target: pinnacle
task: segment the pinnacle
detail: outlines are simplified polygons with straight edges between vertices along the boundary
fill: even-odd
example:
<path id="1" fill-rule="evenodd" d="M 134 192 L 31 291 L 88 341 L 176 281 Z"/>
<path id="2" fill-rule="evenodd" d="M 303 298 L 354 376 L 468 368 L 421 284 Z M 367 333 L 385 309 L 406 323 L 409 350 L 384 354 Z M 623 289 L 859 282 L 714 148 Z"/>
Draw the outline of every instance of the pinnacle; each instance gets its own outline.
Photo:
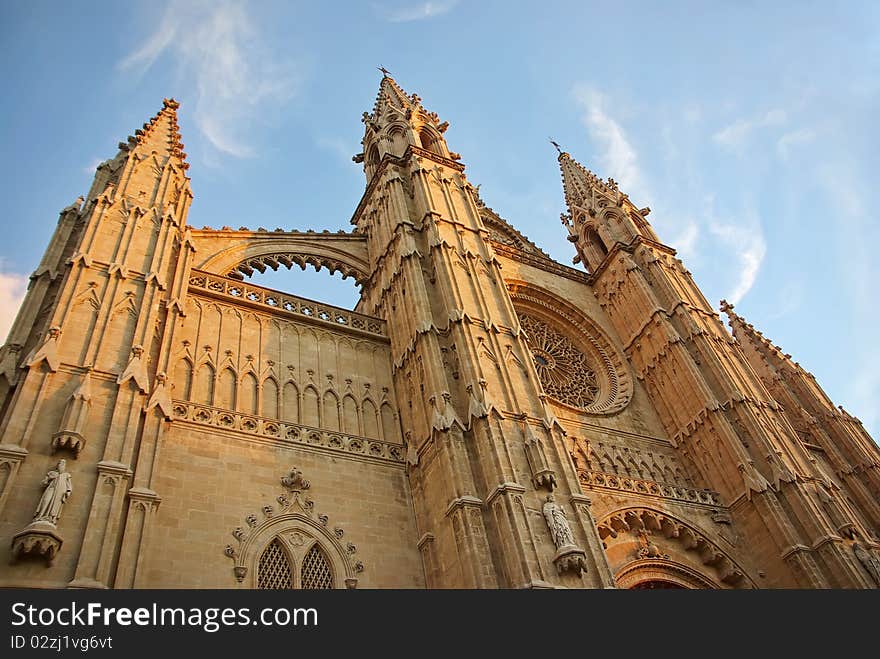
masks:
<path id="1" fill-rule="evenodd" d="M 721 300 L 720 306 L 722 311 L 728 315 L 734 337 L 741 343 L 748 342 L 752 344 L 759 353 L 772 362 L 783 362 L 790 366 L 799 368 L 797 364 L 792 362 L 791 355 L 784 353 L 780 347 L 775 345 L 751 324 L 746 322 L 744 318 L 733 311 L 734 307 L 725 300 Z"/>
<path id="2" fill-rule="evenodd" d="M 414 109 L 419 103 L 421 99 L 416 95 L 408 96 L 395 80 L 390 76 L 389 72 L 383 70 L 383 74 L 373 111 L 373 116 L 378 118 L 384 105 L 389 104 L 401 110 Z"/>
<path id="3" fill-rule="evenodd" d="M 120 143 L 120 149 L 124 151 L 139 150 L 149 153 L 153 152 L 170 157 L 175 159 L 184 170 L 189 169 L 189 164 L 185 162 L 187 154 L 183 151 L 184 145 L 181 141 L 181 136 L 177 119 L 177 110 L 181 104 L 173 98 L 164 98 L 162 109 L 131 136 L 129 136 L 127 142 Z"/>
<path id="4" fill-rule="evenodd" d="M 558 152 L 558 159 L 562 176 L 564 192 L 566 203 L 570 209 L 575 206 L 587 208 L 592 205 L 593 192 L 597 191 L 614 199 L 618 198 L 620 194 L 616 182 L 610 178 L 603 182 L 599 177 L 572 158 L 568 152 L 564 151 L 556 143 L 551 140 Z"/>
<path id="5" fill-rule="evenodd" d="M 377 122 L 386 108 L 391 107 L 404 114 L 409 118 L 410 114 L 420 113 L 422 117 L 432 123 L 442 134 L 448 126 L 448 122 L 441 123 L 437 114 L 426 110 L 421 104 L 422 98 L 414 93 L 409 95 L 404 91 L 386 69 L 379 67 L 383 73 L 372 114 L 364 113 L 363 121 L 370 121 Z"/>

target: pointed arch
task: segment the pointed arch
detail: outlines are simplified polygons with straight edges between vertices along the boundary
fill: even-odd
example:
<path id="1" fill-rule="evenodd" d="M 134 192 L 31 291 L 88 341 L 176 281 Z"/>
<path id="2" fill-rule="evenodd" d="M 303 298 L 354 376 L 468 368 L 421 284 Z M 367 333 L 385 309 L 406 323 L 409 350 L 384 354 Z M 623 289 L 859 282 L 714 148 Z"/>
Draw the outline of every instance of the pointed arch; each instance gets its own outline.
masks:
<path id="1" fill-rule="evenodd" d="M 195 381 L 194 398 L 196 402 L 207 405 L 213 405 L 214 397 L 215 375 L 215 371 L 213 367 L 210 363 L 203 363 L 198 370 Z"/>
<path id="2" fill-rule="evenodd" d="M 262 395 L 260 415 L 265 417 L 274 419 L 279 418 L 279 389 L 276 380 L 270 376 L 264 380 L 262 388 Z"/>
<path id="3" fill-rule="evenodd" d="M 375 405 L 371 399 L 368 398 L 364 400 L 362 408 L 363 420 L 363 433 L 365 437 L 374 438 L 379 439 L 379 424 L 378 411 Z"/>
<path id="4" fill-rule="evenodd" d="M 183 400 L 191 400 L 193 381 L 193 370 L 192 363 L 187 357 L 179 360 L 175 368 L 173 385 L 174 393 L 174 397 Z"/>
<path id="5" fill-rule="evenodd" d="M 275 537 L 261 553 L 258 566 L 257 587 L 261 589 L 291 589 L 293 585 L 293 572 L 290 559 L 282 543 Z"/>
<path id="6" fill-rule="evenodd" d="M 595 522 L 608 560 L 618 586 L 627 588 L 652 580 L 670 580 L 670 575 L 688 573 L 691 582 L 677 581 L 680 586 L 702 588 L 756 588 L 755 583 L 728 548 L 724 550 L 715 540 L 720 540 L 720 536 L 687 522 L 668 511 L 639 506 L 631 506 L 607 513 Z"/>
<path id="7" fill-rule="evenodd" d="M 359 425 L 358 410 L 356 401 L 351 394 L 346 394 L 343 398 L 343 426 L 342 430 L 346 433 L 360 435 L 361 433 Z"/>
<path id="8" fill-rule="evenodd" d="M 316 542 L 307 553 L 303 560 L 300 576 L 300 583 L 303 590 L 334 589 L 334 581 L 331 564 L 320 545 Z"/>
<path id="9" fill-rule="evenodd" d="M 259 402 L 258 397 L 258 384 L 257 379 L 252 372 L 247 372 L 242 379 L 238 400 L 238 409 L 243 412 L 250 414 L 257 414 Z"/>
<path id="10" fill-rule="evenodd" d="M 220 374 L 217 384 L 217 388 L 215 398 L 215 406 L 233 410 L 235 406 L 237 390 L 237 380 L 235 372 L 231 367 L 226 367 Z"/>
<path id="11" fill-rule="evenodd" d="M 378 165 L 380 160 L 380 156 L 378 147 L 375 143 L 368 149 L 367 163 L 372 166 Z"/>
<path id="12" fill-rule="evenodd" d="M 331 430 L 340 430 L 339 407 L 339 400 L 334 391 L 328 389 L 324 394 L 322 404 L 323 404 L 322 427 Z"/>
<path id="13" fill-rule="evenodd" d="M 300 423 L 300 398 L 299 391 L 296 385 L 292 380 L 285 383 L 282 394 L 282 419 L 289 422 Z"/>
<path id="14" fill-rule="evenodd" d="M 427 126 L 421 126 L 418 130 L 418 134 L 420 146 L 426 150 L 438 155 L 443 156 L 444 154 L 440 145 L 443 139 Z"/>
<path id="15" fill-rule="evenodd" d="M 643 475 L 639 466 L 636 462 L 634 458 L 630 455 L 627 460 L 628 466 L 628 470 L 631 476 L 640 478 L 644 476 Z"/>
<path id="16" fill-rule="evenodd" d="M 383 439 L 389 442 L 400 442 L 400 438 L 399 425 L 394 411 L 388 402 L 383 402 L 380 409 L 380 413 L 382 425 Z"/>
<path id="17" fill-rule="evenodd" d="M 317 389 L 312 385 L 307 385 L 303 393 L 302 406 L 302 412 L 301 423 L 313 427 L 320 427 L 320 399 Z"/>

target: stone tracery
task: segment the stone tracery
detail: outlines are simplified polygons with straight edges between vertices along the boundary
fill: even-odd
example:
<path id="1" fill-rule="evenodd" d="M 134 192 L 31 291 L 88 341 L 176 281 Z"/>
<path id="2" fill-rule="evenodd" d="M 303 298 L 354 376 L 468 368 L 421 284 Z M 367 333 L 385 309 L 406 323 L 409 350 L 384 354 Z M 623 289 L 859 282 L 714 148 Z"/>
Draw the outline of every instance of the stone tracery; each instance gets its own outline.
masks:
<path id="1" fill-rule="evenodd" d="M 587 356 L 566 336 L 562 334 L 546 323 L 521 312 L 519 316 L 522 328 L 526 331 L 539 377 L 546 393 L 554 398 L 575 408 L 586 409 L 595 402 L 599 394 L 599 385 L 594 368 Z"/>
<path id="2" fill-rule="evenodd" d="M 558 297 L 524 282 L 511 280 L 506 283 L 530 348 L 535 356 L 535 366 L 545 393 L 555 401 L 589 414 L 612 414 L 624 409 L 632 397 L 632 383 L 627 366 L 619 351 L 596 323 Z"/>

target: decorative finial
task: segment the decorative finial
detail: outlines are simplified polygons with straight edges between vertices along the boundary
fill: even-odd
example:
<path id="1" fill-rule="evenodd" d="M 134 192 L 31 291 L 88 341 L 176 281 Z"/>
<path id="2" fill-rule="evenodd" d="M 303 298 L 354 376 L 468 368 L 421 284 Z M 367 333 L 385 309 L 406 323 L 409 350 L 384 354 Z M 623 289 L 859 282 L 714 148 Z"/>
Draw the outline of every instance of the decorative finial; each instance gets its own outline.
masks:
<path id="1" fill-rule="evenodd" d="M 560 145 L 552 139 L 548 138 L 551 144 L 556 148 L 557 151 L 561 156 L 562 152 Z"/>
<path id="2" fill-rule="evenodd" d="M 379 70 L 383 73 L 383 77 L 390 77 L 390 71 L 381 66 L 378 67 L 378 71 Z"/>
<path id="3" fill-rule="evenodd" d="M 730 304 L 724 299 L 723 298 L 720 302 L 720 306 L 722 311 L 727 312 L 731 311 L 734 309 L 734 305 Z"/>

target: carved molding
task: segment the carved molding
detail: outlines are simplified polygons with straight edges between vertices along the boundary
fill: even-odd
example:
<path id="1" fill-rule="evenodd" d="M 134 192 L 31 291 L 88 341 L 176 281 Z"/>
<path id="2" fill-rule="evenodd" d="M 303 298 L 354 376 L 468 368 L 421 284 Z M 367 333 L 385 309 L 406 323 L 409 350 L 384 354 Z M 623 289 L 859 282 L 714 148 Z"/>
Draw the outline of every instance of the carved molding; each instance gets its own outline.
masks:
<path id="1" fill-rule="evenodd" d="M 598 472 L 582 470 L 578 470 L 578 477 L 583 486 L 590 489 L 597 488 L 633 493 L 648 496 L 652 496 L 708 506 L 715 506 L 722 505 L 719 494 L 710 490 L 702 490 L 674 485 Z"/>
<path id="2" fill-rule="evenodd" d="M 591 414 L 614 414 L 625 408 L 633 396 L 633 386 L 626 361 L 601 328 L 578 310 L 559 298 L 528 283 L 519 281 L 506 281 L 512 300 L 518 313 L 532 319 L 532 324 L 546 328 L 553 336 L 558 335 L 570 344 L 571 348 L 560 354 L 576 372 L 587 362 L 592 368 L 596 391 L 590 403 L 582 396 L 566 395 L 569 389 L 551 384 L 546 393 L 566 407 Z M 556 359 L 556 355 L 551 354 L 541 347 L 530 344 L 533 350 L 541 350 L 545 353 L 536 353 L 536 357 Z M 578 358 L 575 353 L 583 354 L 584 358 Z M 529 342 L 528 329 L 524 326 Z"/>
<path id="3" fill-rule="evenodd" d="M 251 274 L 255 268 L 263 272 L 268 266 L 276 270 L 280 264 L 290 268 L 295 264 L 304 269 L 308 264 L 318 269 L 325 267 L 333 272 L 340 271 L 344 277 L 352 276 L 359 283 L 363 282 L 370 271 L 365 237 L 359 234 L 346 232 L 284 231 L 280 230 L 270 231 L 260 228 L 255 231 L 243 227 L 237 231 L 225 226 L 219 230 L 205 228 L 191 232 L 197 247 L 209 254 L 197 263 L 199 269 L 223 274 L 239 272 Z"/>
<path id="4" fill-rule="evenodd" d="M 631 534 L 641 547 L 634 559 L 653 558 L 663 558 L 663 555 L 650 549 L 652 544 L 648 539 L 653 533 L 678 543 L 684 551 L 693 552 L 701 563 L 715 570 L 720 581 L 734 587 L 755 587 L 745 570 L 726 552 L 697 529 L 663 512 L 644 508 L 633 507 L 616 511 L 605 516 L 597 525 L 600 538 L 606 546 L 609 538 L 616 539 L 621 534 Z M 648 551 L 642 551 L 647 545 Z"/>
<path id="5" fill-rule="evenodd" d="M 204 292 L 237 305 L 255 306 L 265 311 L 299 319 L 326 327 L 330 326 L 340 331 L 351 330 L 377 337 L 386 338 L 385 322 L 383 320 L 303 298 L 200 271 L 193 270 L 189 280 L 189 288 L 198 293 Z"/>
<path id="6" fill-rule="evenodd" d="M 230 533 L 237 544 L 227 544 L 223 553 L 234 562 L 233 573 L 238 583 L 242 583 L 264 548 L 277 537 L 293 552 L 305 554 L 316 542 L 322 547 L 333 564 L 335 586 L 351 589 L 356 587 L 359 574 L 365 570 L 363 562 L 357 558 L 357 546 L 351 542 L 343 543 L 345 532 L 339 525 L 330 528 L 329 516 L 316 513 L 314 501 L 305 495 L 305 491 L 310 488 L 310 483 L 303 476 L 301 471 L 294 467 L 278 480 L 286 491 L 276 497 L 275 502 L 262 506 L 260 515 L 251 512 L 244 518 L 245 526 L 236 527 Z M 256 573 L 252 582 L 256 584 Z"/>
<path id="7" fill-rule="evenodd" d="M 337 431 L 323 429 L 287 422 L 181 401 L 174 401 L 172 409 L 174 420 L 187 422 L 229 431 L 241 432 L 295 446 L 320 448 L 361 457 L 402 465 L 405 459 L 405 446 L 375 439 L 370 439 Z"/>

